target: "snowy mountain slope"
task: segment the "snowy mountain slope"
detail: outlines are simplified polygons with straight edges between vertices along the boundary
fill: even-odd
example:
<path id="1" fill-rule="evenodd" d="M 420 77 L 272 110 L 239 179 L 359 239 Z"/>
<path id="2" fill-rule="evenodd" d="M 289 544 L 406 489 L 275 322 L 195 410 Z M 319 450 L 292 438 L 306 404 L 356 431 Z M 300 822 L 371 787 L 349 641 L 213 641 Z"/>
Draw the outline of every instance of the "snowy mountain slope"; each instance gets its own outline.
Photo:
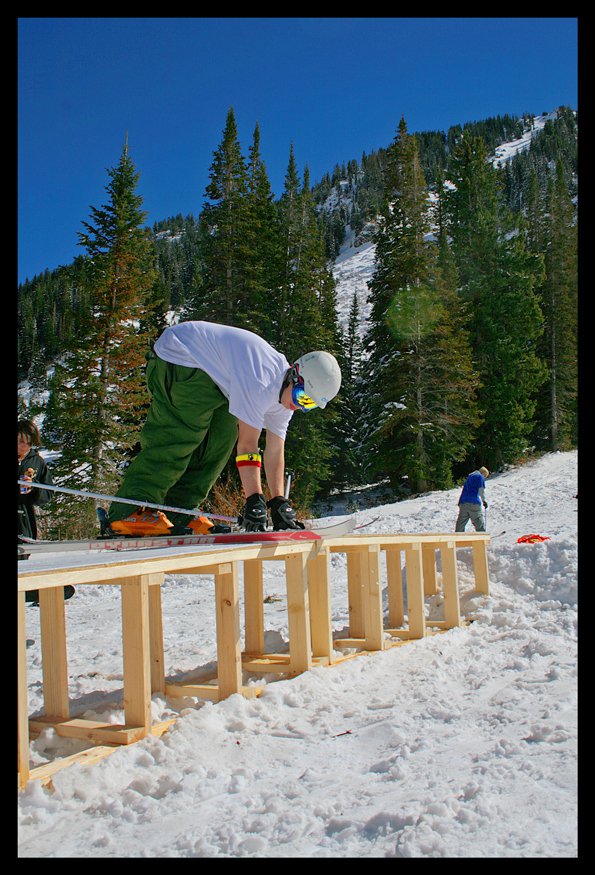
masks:
<path id="1" fill-rule="evenodd" d="M 553 112 L 533 117 L 529 126 L 528 125 L 521 137 L 509 142 L 503 143 L 495 149 L 495 151 L 492 162 L 495 167 L 501 167 L 508 161 L 518 154 L 529 149 L 531 142 L 535 135 L 543 129 L 547 121 L 553 121 L 557 118 L 558 112 Z"/>
<path id="2" fill-rule="evenodd" d="M 335 261 L 332 270 L 336 285 L 338 318 L 341 326 L 346 328 L 354 292 L 357 296 L 360 318 L 360 335 L 364 336 L 366 329 L 366 322 L 369 316 L 370 307 L 367 302 L 368 292 L 368 284 L 373 277 L 375 266 L 375 245 L 368 239 L 363 242 L 356 240 L 351 228 L 347 224 L 345 240 Z M 548 120 L 555 120 L 558 113 L 554 111 L 533 117 L 520 138 L 499 145 L 490 159 L 495 167 L 501 167 L 516 155 L 528 149 L 532 140 L 544 127 Z M 336 211 L 343 207 L 349 216 L 353 195 L 345 181 L 340 181 L 332 190 L 322 207 L 325 211 Z M 367 237 L 372 234 L 369 227 Z M 434 196 L 430 192 L 430 200 Z"/>

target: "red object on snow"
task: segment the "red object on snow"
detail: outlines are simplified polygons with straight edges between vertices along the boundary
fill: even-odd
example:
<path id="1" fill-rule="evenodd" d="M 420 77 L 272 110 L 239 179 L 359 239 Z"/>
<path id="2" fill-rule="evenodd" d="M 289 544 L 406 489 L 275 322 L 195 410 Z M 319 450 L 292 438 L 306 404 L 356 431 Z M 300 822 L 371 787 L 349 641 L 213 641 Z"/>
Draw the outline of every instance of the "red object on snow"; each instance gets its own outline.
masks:
<path id="1" fill-rule="evenodd" d="M 549 537 L 543 536 L 536 534 L 528 534 L 521 537 L 517 539 L 517 543 L 533 543 L 546 541 L 551 540 Z"/>

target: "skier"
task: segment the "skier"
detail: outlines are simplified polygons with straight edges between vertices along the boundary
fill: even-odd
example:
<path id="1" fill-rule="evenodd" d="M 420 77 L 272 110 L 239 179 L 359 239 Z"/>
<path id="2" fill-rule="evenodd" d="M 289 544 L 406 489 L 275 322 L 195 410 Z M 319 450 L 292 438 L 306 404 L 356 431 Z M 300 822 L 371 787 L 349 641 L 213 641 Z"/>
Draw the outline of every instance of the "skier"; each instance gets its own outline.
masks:
<path id="1" fill-rule="evenodd" d="M 140 437 L 141 449 L 126 470 L 116 497 L 144 499 L 151 503 L 193 508 L 201 505 L 219 476 L 237 443 L 235 460 L 246 500 L 240 520 L 246 531 L 265 531 L 269 508 L 274 529 L 304 529 L 288 499 L 284 497 L 284 450 L 287 427 L 294 412 L 323 408 L 340 390 L 341 373 L 336 359 L 328 352 L 314 351 L 300 357 L 292 364 L 261 337 L 245 329 L 203 321 L 186 321 L 169 327 L 161 334 L 148 357 L 146 376 L 151 402 Z M 129 505 L 113 501 L 107 514 L 111 533 L 136 536 L 209 532 L 217 529 L 205 516 L 194 519 L 182 513 L 155 512 L 141 507 L 131 515 Z M 263 464 L 271 497 L 267 504 L 260 479 Z M 263 428 L 267 433 L 264 459 L 259 452 L 259 440 Z"/>
<path id="2" fill-rule="evenodd" d="M 485 532 L 485 519 L 481 508 L 487 509 L 488 505 L 485 499 L 485 480 L 490 476 L 487 468 L 481 467 L 470 473 L 465 482 L 458 502 L 459 510 L 455 531 L 460 532 L 465 531 L 466 524 L 470 519 L 476 531 Z"/>

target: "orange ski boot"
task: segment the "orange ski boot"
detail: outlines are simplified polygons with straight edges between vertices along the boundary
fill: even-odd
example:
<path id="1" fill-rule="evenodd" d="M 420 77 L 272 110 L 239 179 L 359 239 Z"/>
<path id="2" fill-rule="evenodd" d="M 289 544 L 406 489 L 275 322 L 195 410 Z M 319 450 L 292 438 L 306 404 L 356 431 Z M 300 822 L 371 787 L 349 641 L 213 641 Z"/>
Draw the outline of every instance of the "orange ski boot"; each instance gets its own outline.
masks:
<path id="1" fill-rule="evenodd" d="M 214 524 L 207 517 L 199 516 L 189 522 L 186 526 L 193 534 L 207 534 L 214 528 Z"/>
<path id="2" fill-rule="evenodd" d="M 140 508 L 124 519 L 118 520 L 110 523 L 110 528 L 115 534 L 128 536 L 139 537 L 170 534 L 173 525 L 163 512 Z"/>

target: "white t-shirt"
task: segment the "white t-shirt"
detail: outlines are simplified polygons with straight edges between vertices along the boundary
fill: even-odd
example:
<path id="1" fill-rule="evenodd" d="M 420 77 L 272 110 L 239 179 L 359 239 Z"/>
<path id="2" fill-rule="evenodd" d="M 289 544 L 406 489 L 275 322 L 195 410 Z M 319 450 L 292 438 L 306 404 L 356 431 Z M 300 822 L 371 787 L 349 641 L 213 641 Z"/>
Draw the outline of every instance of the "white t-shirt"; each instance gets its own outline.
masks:
<path id="1" fill-rule="evenodd" d="M 170 363 L 201 369 L 208 374 L 228 400 L 230 412 L 240 420 L 259 430 L 266 429 L 284 439 L 293 412 L 284 407 L 278 400 L 284 376 L 290 366 L 286 358 L 263 339 L 250 331 L 226 325 L 201 321 L 187 321 L 168 327 L 154 345 L 155 353 L 162 359 Z"/>

